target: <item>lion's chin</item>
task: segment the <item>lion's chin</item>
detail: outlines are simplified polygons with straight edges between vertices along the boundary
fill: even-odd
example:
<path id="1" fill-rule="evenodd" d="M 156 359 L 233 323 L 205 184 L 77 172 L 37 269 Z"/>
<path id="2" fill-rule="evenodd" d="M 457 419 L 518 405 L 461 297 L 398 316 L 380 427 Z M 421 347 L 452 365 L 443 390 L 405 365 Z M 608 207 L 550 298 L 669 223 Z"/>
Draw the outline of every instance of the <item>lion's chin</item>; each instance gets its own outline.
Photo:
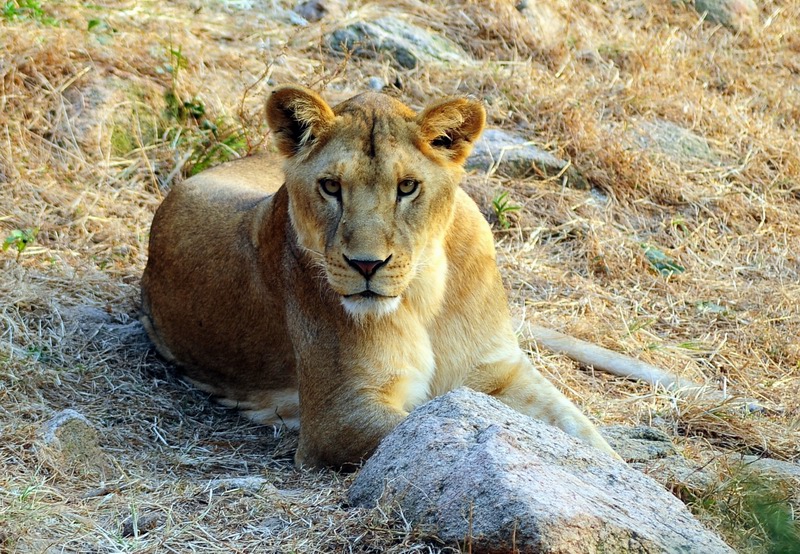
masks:
<path id="1" fill-rule="evenodd" d="M 347 313 L 353 317 L 360 320 L 369 317 L 383 317 L 395 312 L 400 305 L 401 301 L 401 296 L 383 296 L 375 294 L 369 294 L 368 291 L 364 294 L 358 294 L 343 296 L 341 300 L 342 305 Z"/>

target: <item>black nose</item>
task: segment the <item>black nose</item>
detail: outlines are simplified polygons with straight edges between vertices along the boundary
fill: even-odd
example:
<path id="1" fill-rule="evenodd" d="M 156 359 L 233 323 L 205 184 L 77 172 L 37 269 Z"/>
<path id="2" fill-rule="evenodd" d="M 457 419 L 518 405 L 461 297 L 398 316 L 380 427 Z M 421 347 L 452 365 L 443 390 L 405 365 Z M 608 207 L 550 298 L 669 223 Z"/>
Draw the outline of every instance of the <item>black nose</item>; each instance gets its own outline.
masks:
<path id="1" fill-rule="evenodd" d="M 359 272 L 363 276 L 368 279 L 374 275 L 378 269 L 388 263 L 392 256 L 391 255 L 383 260 L 363 260 L 351 259 L 344 255 L 343 254 L 344 259 L 348 264 Z"/>

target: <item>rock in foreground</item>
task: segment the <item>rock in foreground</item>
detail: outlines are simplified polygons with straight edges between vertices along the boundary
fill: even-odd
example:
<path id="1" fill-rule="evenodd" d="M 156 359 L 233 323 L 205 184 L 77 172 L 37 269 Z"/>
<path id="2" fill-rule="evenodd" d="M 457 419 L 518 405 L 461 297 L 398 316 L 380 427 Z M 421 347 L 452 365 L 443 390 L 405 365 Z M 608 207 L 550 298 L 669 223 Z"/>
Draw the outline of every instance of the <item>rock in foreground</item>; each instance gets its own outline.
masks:
<path id="1" fill-rule="evenodd" d="M 357 476 L 348 498 L 353 505 L 373 507 L 379 503 L 386 509 L 399 508 L 421 533 L 450 543 L 469 544 L 474 552 L 569 553 L 575 552 L 724 553 L 734 552 L 690 514 L 684 505 L 649 478 L 555 428 L 519 414 L 491 397 L 462 388 L 436 399 L 414 411 L 381 445 Z"/>

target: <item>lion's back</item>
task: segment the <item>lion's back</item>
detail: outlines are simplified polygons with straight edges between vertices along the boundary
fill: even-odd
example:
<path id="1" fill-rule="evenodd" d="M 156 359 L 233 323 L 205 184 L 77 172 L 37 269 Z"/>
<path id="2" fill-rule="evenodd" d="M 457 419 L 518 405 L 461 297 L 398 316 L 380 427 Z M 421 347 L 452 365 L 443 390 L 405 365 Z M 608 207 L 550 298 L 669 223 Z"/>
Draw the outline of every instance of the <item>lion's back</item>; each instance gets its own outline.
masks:
<path id="1" fill-rule="evenodd" d="M 205 172 L 174 187 L 155 214 L 151 229 L 149 257 L 142 279 L 142 320 L 159 352 L 166 358 L 177 363 L 183 374 L 214 394 L 244 403 L 258 382 L 267 377 L 275 389 L 296 389 L 297 382 L 290 343 L 286 337 L 279 266 L 281 256 L 280 209 L 275 209 L 276 197 L 258 176 L 270 169 L 271 165 L 247 159 Z M 266 216 L 275 230 L 271 249 L 257 249 Z"/>

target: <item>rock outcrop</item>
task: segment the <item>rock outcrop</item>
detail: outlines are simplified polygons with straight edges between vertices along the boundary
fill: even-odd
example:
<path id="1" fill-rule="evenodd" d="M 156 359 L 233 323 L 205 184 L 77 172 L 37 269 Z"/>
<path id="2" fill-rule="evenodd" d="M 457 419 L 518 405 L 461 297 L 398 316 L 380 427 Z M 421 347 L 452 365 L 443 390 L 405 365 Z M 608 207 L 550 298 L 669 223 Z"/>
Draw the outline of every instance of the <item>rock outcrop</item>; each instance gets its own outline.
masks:
<path id="1" fill-rule="evenodd" d="M 617 453 L 632 467 L 657 481 L 671 491 L 675 486 L 699 493 L 709 489 L 717 481 L 717 476 L 704 467 L 692 462 L 681 455 L 672 443 L 670 437 L 657 429 L 643 425 L 632 427 L 617 425 L 600 428 L 600 432 Z"/>
<path id="2" fill-rule="evenodd" d="M 402 69 L 414 69 L 420 62 L 434 63 L 463 63 L 468 61 L 468 56 L 458 45 L 441 35 L 415 25 L 395 16 L 386 16 L 375 20 L 358 22 L 335 31 L 329 35 L 328 42 L 333 50 L 341 53 L 348 52 L 357 57 L 366 58 L 376 58 L 384 54 Z"/>
<path id="3" fill-rule="evenodd" d="M 637 147 L 658 152 L 677 163 L 690 166 L 698 164 L 713 165 L 720 163 L 720 157 L 711 147 L 706 139 L 685 128 L 668 121 L 660 119 L 649 121 L 637 121 L 633 129 L 632 138 Z"/>
<path id="4" fill-rule="evenodd" d="M 705 15 L 706 19 L 711 22 L 723 25 L 734 31 L 741 32 L 749 31 L 757 21 L 758 17 L 758 8 L 753 0 L 694 0 L 694 8 L 700 13 Z"/>
<path id="5" fill-rule="evenodd" d="M 469 545 L 473 552 L 570 553 L 576 552 L 721 553 L 733 552 L 723 541 L 703 527 L 682 503 L 649 478 L 621 462 L 570 437 L 558 429 L 521 415 L 493 398 L 461 388 L 436 399 L 414 411 L 380 446 L 358 475 L 348 494 L 351 504 L 398 511 L 423 534 L 453 544 Z"/>

